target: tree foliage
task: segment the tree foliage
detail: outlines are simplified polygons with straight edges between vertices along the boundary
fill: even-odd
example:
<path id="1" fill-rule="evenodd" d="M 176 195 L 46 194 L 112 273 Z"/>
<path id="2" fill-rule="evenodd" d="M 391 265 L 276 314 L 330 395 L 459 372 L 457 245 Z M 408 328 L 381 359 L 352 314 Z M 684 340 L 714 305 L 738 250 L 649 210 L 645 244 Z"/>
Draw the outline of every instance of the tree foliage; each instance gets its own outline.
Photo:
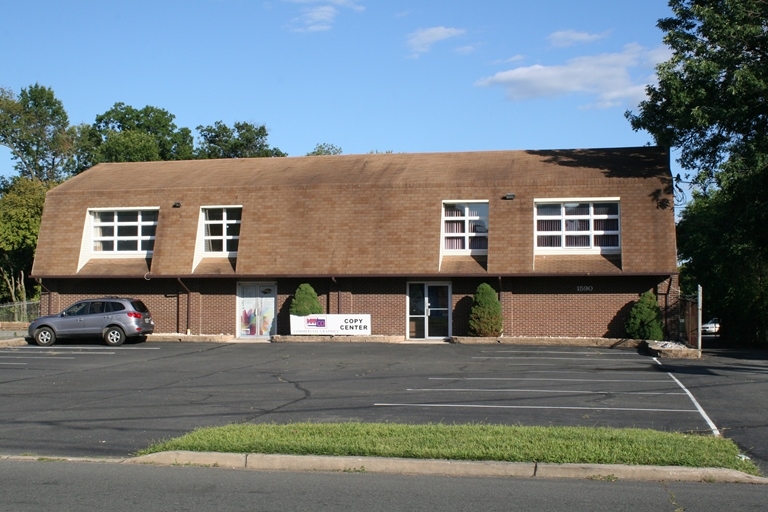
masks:
<path id="1" fill-rule="evenodd" d="M 244 122 L 235 122 L 232 129 L 221 121 L 217 121 L 211 126 L 198 126 L 197 130 L 200 135 L 201 141 L 196 153 L 197 158 L 205 159 L 212 158 L 240 158 L 263 157 L 281 157 L 288 156 L 277 148 L 271 148 L 267 143 L 268 132 L 264 125 L 256 125 Z"/>
<path id="2" fill-rule="evenodd" d="M 27 291 L 32 289 L 28 280 L 37 240 L 45 195 L 50 186 L 37 179 L 22 177 L 18 177 L 8 182 L 4 182 L 0 191 L 0 274 L 3 278 L 0 284 L 0 302 L 23 301 L 28 298 Z"/>
<path id="3" fill-rule="evenodd" d="M 157 161 L 162 160 L 159 147 L 155 138 L 150 134 L 136 130 L 131 130 L 127 131 L 116 131 L 108 132 L 103 141 L 98 148 L 96 157 L 98 162 L 134 162 Z"/>
<path id="4" fill-rule="evenodd" d="M 121 162 L 163 160 L 177 160 L 192 159 L 194 155 L 194 141 L 190 130 L 184 127 L 178 128 L 174 122 L 175 116 L 164 109 L 148 106 L 140 109 L 118 102 L 109 111 L 97 116 L 88 137 L 92 143 L 94 131 L 97 135 L 92 163 L 107 162 Z"/>
<path id="5" fill-rule="evenodd" d="M 627 116 L 635 130 L 643 129 L 651 133 L 659 146 L 680 148 L 680 164 L 692 172 L 697 182 L 705 184 L 713 179 L 724 163 L 738 156 L 741 171 L 748 172 L 765 163 L 756 161 L 768 152 L 768 65 L 768 32 L 765 27 L 768 16 L 768 3 L 764 0 L 669 0 L 674 16 L 659 20 L 658 27 L 666 33 L 664 40 L 673 52 L 671 59 L 657 66 L 658 84 L 647 88 L 648 99 L 639 104 L 640 114 L 628 112 Z"/>
<path id="6" fill-rule="evenodd" d="M 307 316 L 313 314 L 321 314 L 323 311 L 317 295 L 315 291 L 311 285 L 307 283 L 300 284 L 295 293 L 290 306 L 290 314 L 297 316 Z"/>
<path id="7" fill-rule="evenodd" d="M 478 287 L 473 297 L 473 304 L 470 311 L 469 326 L 469 336 L 488 337 L 493 337 L 500 336 L 503 331 L 503 321 L 501 305 L 496 292 L 491 286 L 486 283 L 482 283 Z"/>
<path id="8" fill-rule="evenodd" d="M 306 154 L 306 156 L 315 156 L 334 155 L 338 155 L 342 154 L 342 148 L 329 143 L 318 143 L 312 151 Z"/>
<path id="9" fill-rule="evenodd" d="M 680 149 L 680 163 L 697 189 L 678 226 L 679 255 L 683 262 L 681 282 L 702 284 L 705 295 L 705 309 L 722 319 L 724 327 L 733 341 L 768 343 L 766 308 L 768 255 L 766 251 L 766 198 L 768 194 L 768 32 L 768 0 L 669 0 L 673 16 L 660 20 L 658 25 L 665 33 L 665 41 L 672 51 L 672 58 L 657 67 L 658 84 L 647 88 L 648 98 L 639 104 L 639 112 L 626 114 L 634 129 L 648 131 L 659 145 Z"/>
<path id="10" fill-rule="evenodd" d="M 31 178 L 48 183 L 55 183 L 66 177 L 71 170 L 76 133 L 69 125 L 68 116 L 61 101 L 56 98 L 52 89 L 36 84 L 22 90 L 17 97 L 10 89 L 0 88 L 0 145 L 10 148 L 15 168 L 21 177 Z"/>
<path id="11" fill-rule="evenodd" d="M 641 295 L 630 311 L 629 317 L 626 324 L 626 330 L 629 338 L 641 340 L 662 340 L 664 336 L 661 312 L 655 295 L 650 290 Z"/>
<path id="12" fill-rule="evenodd" d="M 697 193 L 684 212 L 678 226 L 678 253 L 686 261 L 682 271 L 686 280 L 702 284 L 704 295 L 704 306 L 711 316 L 718 316 L 722 322 L 724 335 L 733 340 L 748 343 L 768 343 L 768 228 L 768 209 L 765 204 L 765 193 L 768 189 L 768 172 L 748 174 L 727 187 L 707 193 Z"/>
<path id="13" fill-rule="evenodd" d="M 0 180 L 0 277 L 0 300 L 24 300 L 33 259 L 46 190 L 60 182 L 101 162 L 128 162 L 206 158 L 233 158 L 287 156 L 283 152 L 267 145 L 267 127 L 237 122 L 232 129 L 218 121 L 212 126 L 200 126 L 201 146 L 195 149 L 191 130 L 174 124 L 175 116 L 162 108 L 149 106 L 139 109 L 119 102 L 104 113 L 96 116 L 94 123 L 71 126 L 62 102 L 56 98 L 52 89 L 36 84 L 20 90 L 18 95 L 6 88 L 0 88 L 0 144 L 9 148 L 18 175 L 10 180 Z"/>

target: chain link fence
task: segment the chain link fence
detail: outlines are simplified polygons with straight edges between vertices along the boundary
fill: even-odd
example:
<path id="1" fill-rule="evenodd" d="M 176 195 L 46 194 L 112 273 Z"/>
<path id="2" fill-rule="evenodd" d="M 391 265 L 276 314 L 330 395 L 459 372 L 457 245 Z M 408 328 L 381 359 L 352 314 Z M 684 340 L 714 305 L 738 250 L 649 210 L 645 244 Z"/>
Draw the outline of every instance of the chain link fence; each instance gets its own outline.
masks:
<path id="1" fill-rule="evenodd" d="M 30 322 L 40 316 L 40 301 L 30 301 L 28 302 L 21 302 L 6 304 L 0 304 L 0 322 Z"/>

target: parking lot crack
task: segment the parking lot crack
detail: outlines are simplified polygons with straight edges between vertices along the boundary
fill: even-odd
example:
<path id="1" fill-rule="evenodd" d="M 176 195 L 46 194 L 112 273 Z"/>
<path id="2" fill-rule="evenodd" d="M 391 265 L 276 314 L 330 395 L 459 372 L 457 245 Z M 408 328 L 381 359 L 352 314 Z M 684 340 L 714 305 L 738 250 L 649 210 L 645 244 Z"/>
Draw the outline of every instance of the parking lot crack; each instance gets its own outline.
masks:
<path id="1" fill-rule="evenodd" d="M 299 391 L 304 395 L 294 400 L 291 400 L 272 408 L 262 410 L 259 414 L 246 418 L 243 422 L 247 423 L 248 422 L 258 418 L 281 410 L 285 408 L 305 400 L 311 397 L 311 391 L 304 387 L 303 387 L 301 383 L 297 381 L 292 381 L 288 379 L 284 378 L 282 374 L 278 374 L 273 377 L 279 382 L 292 385 L 297 390 Z"/>
<path id="2" fill-rule="evenodd" d="M 677 503 L 675 494 L 669 487 L 668 483 L 664 482 L 661 484 L 668 495 L 670 504 L 674 507 L 674 512 L 684 512 L 685 508 L 681 506 Z"/>

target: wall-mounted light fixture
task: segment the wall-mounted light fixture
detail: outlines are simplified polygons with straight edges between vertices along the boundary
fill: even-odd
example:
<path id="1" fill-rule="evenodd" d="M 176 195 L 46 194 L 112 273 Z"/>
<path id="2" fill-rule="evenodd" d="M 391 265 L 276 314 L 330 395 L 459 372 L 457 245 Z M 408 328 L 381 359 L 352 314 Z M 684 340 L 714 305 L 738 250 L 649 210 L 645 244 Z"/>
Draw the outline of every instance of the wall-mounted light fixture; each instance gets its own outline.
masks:
<path id="1" fill-rule="evenodd" d="M 508 193 L 501 199 L 508 200 L 514 200 L 516 196 L 514 193 Z"/>
<path id="2" fill-rule="evenodd" d="M 180 208 L 182 205 L 182 203 L 180 202 L 175 202 L 172 207 L 175 208 Z"/>

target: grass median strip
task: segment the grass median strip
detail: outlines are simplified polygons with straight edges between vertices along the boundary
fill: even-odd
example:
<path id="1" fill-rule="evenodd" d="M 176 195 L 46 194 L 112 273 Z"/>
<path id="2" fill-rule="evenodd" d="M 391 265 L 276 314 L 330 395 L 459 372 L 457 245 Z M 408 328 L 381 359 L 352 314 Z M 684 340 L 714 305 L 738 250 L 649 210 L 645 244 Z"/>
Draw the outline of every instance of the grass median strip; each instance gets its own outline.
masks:
<path id="1" fill-rule="evenodd" d="M 658 431 L 647 429 L 624 429 L 573 427 L 534 427 L 475 424 L 450 425 L 442 424 L 411 425 L 382 423 L 307 423 L 282 424 L 233 424 L 221 427 L 199 428 L 183 436 L 156 443 L 138 453 L 139 455 L 176 450 L 211 452 L 346 456 L 364 456 L 429 459 L 524 462 L 614 464 L 728 468 L 755 475 L 760 474 L 756 464 L 741 456 L 738 448 L 731 440 L 711 436 Z"/>

